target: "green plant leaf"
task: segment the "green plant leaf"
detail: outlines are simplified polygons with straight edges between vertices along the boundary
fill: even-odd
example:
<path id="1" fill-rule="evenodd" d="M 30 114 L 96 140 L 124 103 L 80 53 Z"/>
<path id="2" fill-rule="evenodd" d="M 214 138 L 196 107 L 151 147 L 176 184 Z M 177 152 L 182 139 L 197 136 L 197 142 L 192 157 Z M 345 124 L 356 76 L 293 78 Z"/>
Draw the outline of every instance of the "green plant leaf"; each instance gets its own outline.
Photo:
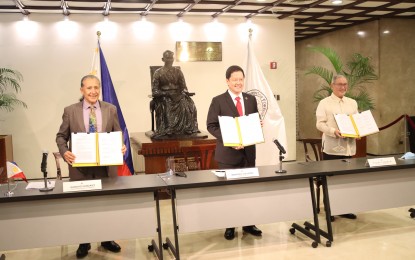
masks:
<path id="1" fill-rule="evenodd" d="M 330 85 L 333 75 L 338 74 L 344 75 L 348 81 L 348 90 L 345 96 L 355 99 L 358 105 L 359 111 L 364 111 L 370 109 L 374 109 L 375 107 L 373 100 L 366 89 L 367 85 L 378 79 L 373 66 L 369 57 L 366 57 L 358 53 L 353 54 L 350 59 L 346 62 L 346 66 L 343 69 L 343 63 L 337 53 L 333 49 L 322 47 L 310 47 L 309 50 L 320 53 L 326 57 L 331 63 L 333 68 L 330 69 L 319 66 L 313 66 L 306 71 L 306 75 L 316 75 L 320 77 L 325 81 L 326 85 L 321 85 L 319 89 L 314 92 L 313 97 L 314 101 L 318 102 L 331 94 L 332 92 Z"/>
<path id="2" fill-rule="evenodd" d="M 7 68 L 0 68 L 0 110 L 4 110 L 9 112 L 14 110 L 15 106 L 22 106 L 27 109 L 27 104 L 17 98 L 15 94 L 21 91 L 20 81 L 21 82 L 23 81 L 23 77 L 21 73 L 16 70 L 11 69 Z"/>

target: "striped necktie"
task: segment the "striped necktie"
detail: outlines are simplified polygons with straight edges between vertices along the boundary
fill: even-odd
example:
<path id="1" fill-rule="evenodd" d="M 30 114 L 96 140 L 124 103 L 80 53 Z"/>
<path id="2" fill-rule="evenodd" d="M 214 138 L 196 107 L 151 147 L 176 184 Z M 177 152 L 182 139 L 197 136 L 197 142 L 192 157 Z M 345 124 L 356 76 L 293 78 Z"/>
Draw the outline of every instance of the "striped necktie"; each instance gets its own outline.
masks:
<path id="1" fill-rule="evenodd" d="M 97 129 L 97 121 L 96 117 L 95 108 L 94 106 L 90 106 L 89 124 L 89 132 L 92 133 L 98 132 Z"/>

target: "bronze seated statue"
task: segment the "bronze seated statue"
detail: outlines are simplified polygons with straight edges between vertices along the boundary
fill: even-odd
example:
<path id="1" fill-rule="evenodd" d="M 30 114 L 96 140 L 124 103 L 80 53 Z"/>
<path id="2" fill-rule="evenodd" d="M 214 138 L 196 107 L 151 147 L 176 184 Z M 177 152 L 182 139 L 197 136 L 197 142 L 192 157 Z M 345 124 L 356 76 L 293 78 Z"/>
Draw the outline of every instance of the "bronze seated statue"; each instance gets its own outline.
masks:
<path id="1" fill-rule="evenodd" d="M 150 104 L 150 109 L 153 113 L 155 112 L 156 129 L 154 129 L 154 118 L 152 114 L 152 130 L 153 132 L 151 138 L 158 139 L 168 139 L 172 137 L 195 135 L 200 132 L 198 129 L 196 106 L 190 96 L 194 95 L 194 93 L 189 93 L 186 84 L 184 76 L 180 68 L 172 66 L 174 61 L 174 53 L 170 51 L 164 51 L 163 56 L 164 66 L 157 69 L 154 73 L 152 79 L 152 100 Z"/>

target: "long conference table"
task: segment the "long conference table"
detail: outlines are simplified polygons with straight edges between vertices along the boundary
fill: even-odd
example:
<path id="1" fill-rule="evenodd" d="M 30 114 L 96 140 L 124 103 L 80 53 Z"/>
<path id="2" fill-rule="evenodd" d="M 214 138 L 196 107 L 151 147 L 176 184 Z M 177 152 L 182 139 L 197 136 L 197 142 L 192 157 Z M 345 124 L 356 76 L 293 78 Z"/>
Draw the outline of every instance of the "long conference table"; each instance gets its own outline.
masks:
<path id="1" fill-rule="evenodd" d="M 130 239 L 157 235 L 157 242 L 153 239 L 149 247 L 150 251 L 154 251 L 159 259 L 163 259 L 161 247 L 162 235 L 161 230 L 158 191 L 162 188 L 166 188 L 165 182 L 159 177 L 152 175 L 133 176 L 102 179 L 102 189 L 78 192 L 63 192 L 62 181 L 57 181 L 53 190 L 46 192 L 41 192 L 37 190 L 25 190 L 26 183 L 19 182 L 12 197 L 5 197 L 4 193 L 6 185 L 2 186 L 0 198 L 0 251 L 28 248 L 34 248 L 114 240 L 121 239 Z"/>
<path id="2" fill-rule="evenodd" d="M 312 239 L 312 246 L 316 248 L 322 237 L 327 238 L 326 246 L 331 246 L 333 238 L 330 216 L 352 212 L 356 213 L 372 210 L 415 205 L 415 160 L 396 160 L 397 165 L 372 168 L 366 166 L 366 157 L 347 161 L 339 160 L 306 163 L 300 162 L 282 165 L 287 173 L 275 173 L 277 166 L 258 166 L 259 177 L 229 180 L 215 175 L 209 170 L 187 172 L 187 177 L 155 175 L 143 175 L 102 179 L 102 190 L 71 193 L 64 193 L 59 181 L 53 191 L 44 193 L 25 190 L 25 184 L 20 183 L 13 197 L 4 197 L 0 194 L 1 211 L 0 218 L 0 250 L 5 250 L 74 244 L 90 241 L 98 241 L 144 237 L 149 237 L 157 234 L 158 242 L 152 240 L 149 249 L 155 250 L 159 259 L 164 259 L 160 248 L 171 249 L 176 259 L 180 259 L 179 240 L 179 233 L 193 232 L 237 226 L 272 223 L 283 221 L 294 221 L 290 230 L 293 235 L 297 230 Z M 169 189 L 171 193 L 172 216 L 174 228 L 174 243 L 167 236 L 163 244 L 160 222 L 160 211 L 158 193 L 159 189 Z M 316 207 L 315 192 L 313 181 L 315 177 L 321 178 L 323 183 L 323 199 L 327 231 L 320 228 Z M 294 222 L 303 220 L 312 220 L 313 224 L 307 221 L 301 225 Z"/>

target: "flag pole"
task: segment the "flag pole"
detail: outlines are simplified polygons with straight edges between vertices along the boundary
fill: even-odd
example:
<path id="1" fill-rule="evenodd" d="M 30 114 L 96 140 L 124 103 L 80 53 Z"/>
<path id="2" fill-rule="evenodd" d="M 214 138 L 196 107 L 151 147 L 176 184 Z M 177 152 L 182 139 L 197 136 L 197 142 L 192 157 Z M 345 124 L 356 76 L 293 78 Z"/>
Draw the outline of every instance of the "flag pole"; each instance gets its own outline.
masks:
<path id="1" fill-rule="evenodd" d="M 5 194 L 6 197 L 12 197 L 14 195 L 13 191 L 10 191 L 10 179 L 9 177 L 7 182 L 8 190 Z"/>

